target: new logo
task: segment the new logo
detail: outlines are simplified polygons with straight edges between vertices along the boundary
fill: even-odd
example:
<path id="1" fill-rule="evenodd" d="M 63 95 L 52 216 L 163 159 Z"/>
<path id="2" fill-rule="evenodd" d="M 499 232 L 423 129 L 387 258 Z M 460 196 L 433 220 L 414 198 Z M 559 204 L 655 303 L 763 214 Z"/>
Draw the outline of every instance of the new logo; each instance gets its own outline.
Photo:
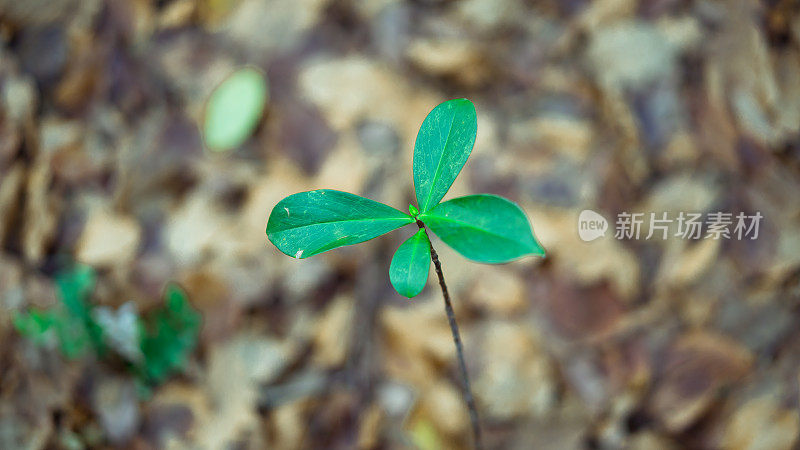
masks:
<path id="1" fill-rule="evenodd" d="M 603 216 L 591 210 L 586 209 L 581 212 L 578 219 L 578 233 L 580 238 L 584 241 L 592 241 L 602 236 L 604 236 L 608 228 L 608 222 Z"/>

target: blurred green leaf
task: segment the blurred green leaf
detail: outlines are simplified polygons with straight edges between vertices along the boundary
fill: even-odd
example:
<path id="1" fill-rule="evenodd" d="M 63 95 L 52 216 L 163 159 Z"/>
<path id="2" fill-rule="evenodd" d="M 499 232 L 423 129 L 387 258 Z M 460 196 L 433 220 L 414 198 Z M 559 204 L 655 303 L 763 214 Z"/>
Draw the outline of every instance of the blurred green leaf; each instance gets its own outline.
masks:
<path id="1" fill-rule="evenodd" d="M 384 204 L 349 193 L 333 190 L 316 190 L 294 194 L 283 199 L 273 208 L 268 221 L 266 232 L 270 241 L 285 254 L 297 258 L 304 258 L 342 246 L 356 244 L 376 237 L 403 226 L 415 222 L 410 216 Z"/>
<path id="2" fill-rule="evenodd" d="M 56 276 L 56 285 L 62 301 L 70 313 L 78 317 L 83 317 L 88 315 L 88 308 L 87 302 L 96 284 L 96 276 L 94 270 L 89 266 L 76 264 L 69 269 L 59 272 Z"/>
<path id="3" fill-rule="evenodd" d="M 412 429 L 410 431 L 411 438 L 416 447 L 421 450 L 440 450 L 444 448 L 441 437 L 433 425 L 428 420 L 421 420 L 416 422 Z"/>
<path id="4" fill-rule="evenodd" d="M 95 272 L 91 267 L 83 265 L 75 265 L 56 274 L 56 287 L 62 304 L 47 310 L 32 309 L 25 313 L 16 314 L 14 321 L 15 328 L 23 335 L 31 339 L 38 345 L 43 345 L 50 339 L 55 338 L 63 355 L 69 359 L 74 359 L 84 355 L 92 346 L 97 353 L 102 355 L 105 349 L 102 337 L 102 329 L 91 317 L 90 297 L 95 285 Z"/>
<path id="5" fill-rule="evenodd" d="M 419 294 L 423 289 L 427 282 L 431 260 L 430 243 L 425 231 L 421 229 L 402 244 L 395 253 L 392 259 L 389 271 L 390 281 L 397 292 L 402 295 L 411 298 Z"/>
<path id="6" fill-rule="evenodd" d="M 91 307 L 90 298 L 96 284 L 96 273 L 92 267 L 80 264 L 75 264 L 68 269 L 60 272 L 56 276 L 56 283 L 61 300 L 66 309 L 67 313 L 58 323 L 57 330 L 64 354 L 68 357 L 73 358 L 79 356 L 83 351 L 86 344 L 91 344 L 101 357 L 107 350 L 102 336 L 103 330 L 94 320 L 91 314 Z"/>
<path id="7" fill-rule="evenodd" d="M 17 313 L 14 318 L 14 326 L 20 334 L 30 339 L 37 345 L 47 345 L 52 342 L 56 343 L 64 356 L 69 359 L 74 359 L 84 354 L 89 349 L 91 340 L 82 321 L 63 309 L 58 308 L 51 310 L 42 310 L 32 309 L 25 313 Z"/>
<path id="8" fill-rule="evenodd" d="M 40 345 L 45 343 L 48 333 L 52 330 L 57 319 L 52 311 L 45 311 L 32 309 L 24 313 L 17 312 L 14 316 L 13 321 L 14 326 L 19 333 Z"/>
<path id="9" fill-rule="evenodd" d="M 14 315 L 13 324 L 20 334 L 42 345 L 55 338 L 64 357 L 73 359 L 83 355 L 91 348 L 102 358 L 107 350 L 106 338 L 116 351 L 130 362 L 141 380 L 142 386 L 159 383 L 185 366 L 190 354 L 196 346 L 201 324 L 201 316 L 191 305 L 185 292 L 176 284 L 170 284 L 165 288 L 164 305 L 144 319 L 139 318 L 132 304 L 126 304 L 115 311 L 94 307 L 90 302 L 90 297 L 95 285 L 96 277 L 92 267 L 76 265 L 56 275 L 56 283 L 62 305 L 46 310 L 33 309 Z M 132 333 L 130 327 L 136 327 Z"/>
<path id="10" fill-rule="evenodd" d="M 229 150 L 239 146 L 248 139 L 257 126 L 262 116 L 268 93 L 267 83 L 262 73 L 256 69 L 248 67 L 237 71 L 224 80 L 212 93 L 206 105 L 203 126 L 203 132 L 207 147 L 213 151 L 220 151 Z"/>
<path id="11" fill-rule="evenodd" d="M 84 321 L 69 314 L 64 314 L 59 316 L 59 320 L 55 321 L 55 328 L 60 345 L 61 352 L 69 359 L 75 359 L 86 354 L 89 349 L 94 345 L 95 351 L 101 356 L 104 352 L 104 347 L 95 345 L 95 341 L 88 332 Z"/>
<path id="12" fill-rule="evenodd" d="M 191 305 L 185 292 L 177 284 L 171 283 L 166 288 L 164 305 L 146 318 L 141 325 L 141 348 L 144 359 L 140 367 L 141 375 L 148 381 L 155 384 L 160 383 L 170 375 L 184 368 L 190 354 L 196 346 L 201 324 L 201 316 Z"/>
<path id="13" fill-rule="evenodd" d="M 477 119 L 474 105 L 468 99 L 455 99 L 440 104 L 432 110 L 424 120 L 416 138 L 413 156 L 413 176 L 419 211 L 424 213 L 439 203 L 451 186 L 466 162 L 473 148 L 477 131 Z"/>
<path id="14" fill-rule="evenodd" d="M 430 229 L 446 243 L 465 257 L 482 263 L 504 263 L 528 254 L 544 256 L 545 252 L 533 235 L 528 218 L 518 205 L 502 197 L 488 194 L 480 194 L 456 198 L 440 204 L 427 213 L 423 213 L 420 218 Z"/>

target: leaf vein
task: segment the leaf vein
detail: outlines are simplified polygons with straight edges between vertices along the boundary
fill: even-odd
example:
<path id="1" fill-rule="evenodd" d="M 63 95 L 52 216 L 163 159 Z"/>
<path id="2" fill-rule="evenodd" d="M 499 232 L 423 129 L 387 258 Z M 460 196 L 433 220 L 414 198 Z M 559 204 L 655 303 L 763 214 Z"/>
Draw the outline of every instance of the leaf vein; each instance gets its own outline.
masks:
<path id="1" fill-rule="evenodd" d="M 454 110 L 450 120 L 450 123 L 445 141 L 444 146 L 435 170 L 434 175 L 429 186 L 428 194 L 425 201 L 425 205 L 423 208 L 423 212 L 428 210 L 430 206 L 429 203 L 440 172 L 441 166 L 445 156 L 446 151 L 448 146 L 451 142 L 451 136 L 452 130 L 456 115 L 456 111 Z"/>

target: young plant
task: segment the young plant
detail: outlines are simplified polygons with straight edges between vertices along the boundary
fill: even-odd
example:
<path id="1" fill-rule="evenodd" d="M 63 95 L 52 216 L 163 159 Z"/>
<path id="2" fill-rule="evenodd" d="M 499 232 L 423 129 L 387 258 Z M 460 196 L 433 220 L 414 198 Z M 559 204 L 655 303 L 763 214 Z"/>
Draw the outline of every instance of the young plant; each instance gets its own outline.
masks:
<path id="1" fill-rule="evenodd" d="M 431 230 L 443 241 L 466 258 L 483 263 L 504 263 L 526 255 L 544 256 L 544 249 L 535 238 L 526 215 L 521 208 L 510 200 L 491 194 L 470 195 L 441 202 L 470 155 L 476 138 L 477 120 L 474 106 L 468 99 L 455 99 L 440 104 L 430 112 L 423 122 L 416 138 L 413 157 L 413 175 L 417 206 L 411 205 L 407 214 L 384 204 L 349 193 L 323 189 L 294 194 L 281 200 L 270 213 L 266 230 L 269 240 L 283 253 L 296 258 L 305 258 L 343 246 L 363 242 L 409 224 L 416 224 L 419 230 L 402 244 L 393 256 L 389 271 L 390 281 L 398 293 L 410 298 L 419 294 L 426 284 L 432 260 L 444 298 L 446 312 L 457 351 L 462 380 L 462 390 L 469 410 L 476 448 L 481 446 L 480 428 L 467 374 L 459 331 L 438 256 L 431 243 L 427 230 Z"/>
<path id="2" fill-rule="evenodd" d="M 90 266 L 77 265 L 57 273 L 55 281 L 61 304 L 47 309 L 32 308 L 27 312 L 15 314 L 13 323 L 16 329 L 24 336 L 28 337 L 38 345 L 45 345 L 54 340 L 66 358 L 75 359 L 84 355 L 91 349 L 99 356 L 103 356 L 107 350 L 102 329 L 92 316 L 92 308 L 89 300 L 96 283 L 96 274 Z"/>
<path id="3" fill-rule="evenodd" d="M 96 284 L 96 274 L 90 266 L 77 264 L 57 273 L 56 284 L 61 304 L 47 309 L 32 308 L 26 312 L 17 313 L 14 317 L 14 325 L 21 335 L 29 338 L 38 345 L 57 344 L 63 355 L 69 359 L 76 359 L 92 352 L 102 359 L 112 350 L 124 359 L 143 388 L 147 389 L 164 381 L 170 376 L 181 371 L 185 366 L 198 341 L 201 324 L 201 314 L 193 308 L 186 293 L 175 283 L 166 284 L 163 305 L 141 318 L 129 302 L 114 311 L 107 307 L 96 307 L 90 300 Z"/>

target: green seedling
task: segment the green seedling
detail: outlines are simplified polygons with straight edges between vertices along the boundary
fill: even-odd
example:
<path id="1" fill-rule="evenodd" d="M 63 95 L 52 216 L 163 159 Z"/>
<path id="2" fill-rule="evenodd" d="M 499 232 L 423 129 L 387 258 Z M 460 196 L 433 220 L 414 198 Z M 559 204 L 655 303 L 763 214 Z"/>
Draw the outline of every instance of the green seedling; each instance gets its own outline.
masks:
<path id="1" fill-rule="evenodd" d="M 477 119 L 474 106 L 468 99 L 455 99 L 440 104 L 430 112 L 423 122 L 416 138 L 413 156 L 413 176 L 417 205 L 410 205 L 408 213 L 369 199 L 341 191 L 322 189 L 294 194 L 281 200 L 271 211 L 266 228 L 267 237 L 283 253 L 296 258 L 305 258 L 343 246 L 363 242 L 410 224 L 417 224 L 418 230 L 398 248 L 391 261 L 388 278 L 398 293 L 410 298 L 420 293 L 426 284 L 432 260 L 444 297 L 446 310 L 458 355 L 462 378 L 462 388 L 470 413 L 476 448 L 481 446 L 477 412 L 469 385 L 460 337 L 438 256 L 431 243 L 427 230 L 431 230 L 443 241 L 466 258 L 483 263 L 504 263 L 528 255 L 545 256 L 545 251 L 535 238 L 528 219 L 522 209 L 510 200 L 491 194 L 470 195 L 441 202 L 466 162 L 474 146 L 477 130 Z"/>
<path id="2" fill-rule="evenodd" d="M 201 314 L 191 306 L 187 294 L 177 284 L 171 283 L 166 286 L 164 305 L 139 321 L 140 337 L 140 347 L 143 358 L 143 362 L 135 366 L 136 371 L 139 376 L 150 384 L 159 384 L 171 375 L 182 370 L 187 364 L 189 356 L 196 346 L 201 326 Z"/>
<path id="3" fill-rule="evenodd" d="M 56 276 L 56 284 L 61 304 L 45 309 L 32 308 L 26 312 L 15 314 L 14 324 L 19 333 L 39 345 L 57 345 L 63 355 L 69 359 L 75 359 L 92 352 L 102 359 L 112 350 L 124 359 L 143 387 L 161 383 L 169 376 L 182 370 L 196 345 L 200 330 L 201 316 L 191 305 L 186 294 L 177 284 L 171 283 L 166 286 L 164 304 L 144 317 L 139 317 L 135 310 L 121 307 L 114 314 L 106 307 L 97 307 L 91 303 L 91 296 L 96 283 L 96 274 L 90 266 L 75 265 Z"/>
<path id="4" fill-rule="evenodd" d="M 20 333 L 40 345 L 55 343 L 66 358 L 73 359 L 83 356 L 92 348 L 99 356 L 105 355 L 107 349 L 102 336 L 102 329 L 92 318 L 89 299 L 96 283 L 96 274 L 89 266 L 77 265 L 67 270 L 58 273 L 55 280 L 58 294 L 61 304 L 47 309 L 32 308 L 24 313 L 19 313 L 14 316 L 14 326 Z"/>

